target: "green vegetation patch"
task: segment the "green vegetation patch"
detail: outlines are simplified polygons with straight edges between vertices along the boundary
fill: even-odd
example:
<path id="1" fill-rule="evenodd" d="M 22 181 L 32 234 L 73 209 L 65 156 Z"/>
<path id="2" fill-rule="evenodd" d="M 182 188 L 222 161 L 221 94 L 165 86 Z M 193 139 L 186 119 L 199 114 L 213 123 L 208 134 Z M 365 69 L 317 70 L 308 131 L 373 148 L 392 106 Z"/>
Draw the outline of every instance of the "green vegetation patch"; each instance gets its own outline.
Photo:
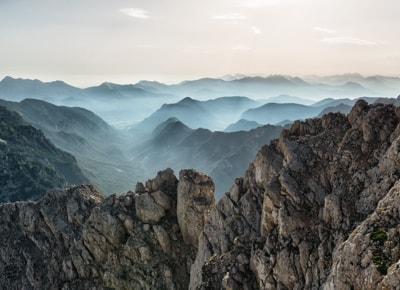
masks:
<path id="1" fill-rule="evenodd" d="M 388 238 L 388 237 L 385 231 L 381 230 L 377 230 L 373 232 L 370 237 L 372 241 L 374 241 L 385 242 Z"/>

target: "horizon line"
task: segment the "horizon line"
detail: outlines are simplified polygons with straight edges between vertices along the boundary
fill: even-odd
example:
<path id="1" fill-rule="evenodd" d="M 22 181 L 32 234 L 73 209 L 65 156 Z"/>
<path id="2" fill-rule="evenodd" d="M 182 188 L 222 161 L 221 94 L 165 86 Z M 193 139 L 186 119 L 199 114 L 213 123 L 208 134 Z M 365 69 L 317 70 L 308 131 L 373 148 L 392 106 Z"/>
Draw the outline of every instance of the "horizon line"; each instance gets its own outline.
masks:
<path id="1" fill-rule="evenodd" d="M 276 76 L 288 78 L 299 78 L 306 82 L 305 78 L 323 78 L 339 76 L 346 76 L 357 75 L 364 78 L 375 77 L 400 78 L 400 75 L 380 74 L 364 74 L 356 72 L 344 72 L 346 73 L 330 74 L 317 74 L 295 75 L 274 73 L 268 74 L 243 74 L 241 73 L 227 74 L 216 76 L 200 76 L 189 78 L 181 78 L 180 80 L 170 81 L 162 81 L 158 79 L 146 78 L 138 78 L 138 80 L 130 82 L 122 82 L 106 80 L 102 81 L 94 81 L 83 86 L 79 85 L 75 82 L 55 77 L 51 79 L 44 77 L 32 77 L 27 75 L 23 76 L 19 74 L 0 74 L 1 78 L 0 82 L 8 78 L 16 80 L 20 80 L 39 81 L 43 83 L 47 83 L 62 82 L 70 86 L 82 89 L 85 89 L 102 85 L 107 83 L 111 84 L 124 86 L 125 85 L 136 85 L 142 82 L 155 82 L 169 86 L 178 85 L 185 82 L 196 81 L 207 79 L 220 80 L 228 82 L 248 78 L 265 78 L 265 79 Z M 122 75 L 114 74 L 117 78 Z M 98 75 L 85 75 L 88 76 L 100 76 Z M 232 77 L 232 79 L 227 79 L 228 77 Z"/>

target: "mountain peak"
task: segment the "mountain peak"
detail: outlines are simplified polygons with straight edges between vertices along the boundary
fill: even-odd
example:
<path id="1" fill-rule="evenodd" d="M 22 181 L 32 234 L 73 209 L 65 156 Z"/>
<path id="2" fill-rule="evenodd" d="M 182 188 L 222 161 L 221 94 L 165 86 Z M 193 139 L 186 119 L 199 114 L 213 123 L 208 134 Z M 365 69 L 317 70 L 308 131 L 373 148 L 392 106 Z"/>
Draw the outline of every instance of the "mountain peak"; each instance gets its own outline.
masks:
<path id="1" fill-rule="evenodd" d="M 10 76 L 7 76 L 3 78 L 0 82 L 1 83 L 10 82 L 16 80 Z"/>
<path id="2" fill-rule="evenodd" d="M 189 104 L 198 103 L 199 101 L 194 99 L 190 97 L 185 97 L 185 98 L 181 100 L 176 104 Z"/>
<path id="3" fill-rule="evenodd" d="M 42 84 L 43 82 L 37 79 L 28 79 L 18 78 L 14 78 L 10 76 L 7 76 L 3 78 L 3 79 L 0 83 L 13 84 L 17 82 L 19 83 L 23 82 L 38 83 Z"/>
<path id="4" fill-rule="evenodd" d="M 153 135 L 157 135 L 164 131 L 164 130 L 168 130 L 172 128 L 178 129 L 176 128 L 185 129 L 183 130 L 189 129 L 190 131 L 190 128 L 188 127 L 176 117 L 171 117 L 157 126 L 153 131 Z"/>
<path id="5" fill-rule="evenodd" d="M 104 82 L 102 83 L 101 83 L 99 87 L 107 88 L 109 89 L 113 89 L 116 85 L 116 84 L 109 82 Z"/>
<path id="6" fill-rule="evenodd" d="M 144 80 L 142 80 L 138 82 L 134 85 L 152 86 L 166 86 L 166 84 L 156 81 Z"/>
<path id="7" fill-rule="evenodd" d="M 175 141 L 183 138 L 189 134 L 192 130 L 177 118 L 169 118 L 154 129 L 152 133 L 153 138 L 153 142 L 164 145 L 168 143 L 172 140 Z"/>

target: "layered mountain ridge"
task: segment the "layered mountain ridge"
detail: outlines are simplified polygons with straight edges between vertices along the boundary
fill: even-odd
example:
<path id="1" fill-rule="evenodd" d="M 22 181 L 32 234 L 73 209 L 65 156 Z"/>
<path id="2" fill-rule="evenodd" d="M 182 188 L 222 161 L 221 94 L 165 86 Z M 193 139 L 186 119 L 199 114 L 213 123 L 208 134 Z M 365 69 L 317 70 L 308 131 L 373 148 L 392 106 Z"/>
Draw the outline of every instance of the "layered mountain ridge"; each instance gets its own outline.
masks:
<path id="1" fill-rule="evenodd" d="M 146 176 L 153 176 L 159 169 L 161 164 L 165 167 L 169 167 L 177 171 L 183 168 L 195 168 L 210 175 L 213 179 L 216 185 L 217 191 L 217 197 L 220 197 L 230 186 L 237 176 L 243 175 L 249 163 L 253 160 L 261 146 L 278 137 L 283 128 L 282 126 L 265 125 L 248 131 L 228 132 L 215 132 L 205 129 L 191 129 L 179 120 L 175 118 L 171 118 L 160 124 L 153 132 L 150 140 L 139 146 L 132 149 L 132 154 L 131 159 L 136 164 L 140 164 L 143 169 Z"/>
<path id="2" fill-rule="evenodd" d="M 213 130 L 222 130 L 229 124 L 236 121 L 242 113 L 251 108 L 259 107 L 262 104 L 246 97 L 234 96 L 224 97 L 203 101 L 196 100 L 188 97 L 185 98 L 176 103 L 165 104 L 141 122 L 137 124 L 131 129 L 132 133 L 136 133 L 138 130 L 146 132 L 153 130 L 161 123 L 173 117 L 178 119 L 193 129 L 202 128 Z"/>
<path id="3" fill-rule="evenodd" d="M 228 96 L 244 96 L 255 99 L 262 99 L 264 103 L 289 103 L 310 104 L 321 97 L 346 98 L 358 98 L 362 96 L 376 97 L 380 96 L 391 97 L 397 95 L 400 82 L 400 78 L 380 76 L 366 77 L 359 75 L 347 75 L 322 78 L 303 78 L 279 75 L 263 76 L 243 76 L 231 79 L 205 78 L 173 84 L 164 84 L 152 81 L 142 81 L 135 84 L 128 84 L 124 85 L 105 82 L 99 85 L 87 88 L 80 88 L 72 86 L 62 81 L 45 82 L 36 80 L 7 77 L 0 81 L 0 98 L 11 101 L 20 101 L 27 98 L 39 99 L 59 105 L 84 107 L 96 113 L 112 125 L 124 128 L 141 121 L 167 102 L 176 102 L 187 97 L 203 100 L 212 99 Z"/>
<path id="4" fill-rule="evenodd" d="M 397 289 L 399 282 L 400 244 L 398 238 L 400 230 L 400 170 L 400 111 L 396 106 L 379 104 L 369 105 L 360 99 L 347 116 L 337 113 L 330 113 L 320 118 L 297 121 L 269 145 L 264 146 L 250 165 L 244 177 L 236 179 L 232 187 L 216 205 L 213 198 L 214 184 L 207 176 L 188 170 L 181 171 L 179 181 L 170 170 L 160 172 L 156 178 L 136 187 L 135 192 L 104 198 L 93 187 L 81 187 L 46 195 L 41 201 L 0 205 L 1 226 L 0 285 L 21 288 L 104 289 L 108 288 L 129 289 L 379 289 Z"/>

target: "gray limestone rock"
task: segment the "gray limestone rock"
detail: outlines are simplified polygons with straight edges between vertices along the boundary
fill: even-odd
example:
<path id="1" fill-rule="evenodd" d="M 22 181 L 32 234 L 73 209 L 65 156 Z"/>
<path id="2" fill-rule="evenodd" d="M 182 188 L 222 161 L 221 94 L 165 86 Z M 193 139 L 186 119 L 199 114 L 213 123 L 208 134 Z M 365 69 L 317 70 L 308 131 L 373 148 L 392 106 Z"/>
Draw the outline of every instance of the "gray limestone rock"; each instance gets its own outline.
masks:
<path id="1" fill-rule="evenodd" d="M 209 211 L 215 204 L 214 194 L 215 188 L 213 181 L 207 175 L 190 170 L 182 170 L 179 175 L 177 210 L 177 216 L 179 225 L 185 242 L 195 247 L 198 245 L 198 235 L 202 232 L 206 217 Z"/>

